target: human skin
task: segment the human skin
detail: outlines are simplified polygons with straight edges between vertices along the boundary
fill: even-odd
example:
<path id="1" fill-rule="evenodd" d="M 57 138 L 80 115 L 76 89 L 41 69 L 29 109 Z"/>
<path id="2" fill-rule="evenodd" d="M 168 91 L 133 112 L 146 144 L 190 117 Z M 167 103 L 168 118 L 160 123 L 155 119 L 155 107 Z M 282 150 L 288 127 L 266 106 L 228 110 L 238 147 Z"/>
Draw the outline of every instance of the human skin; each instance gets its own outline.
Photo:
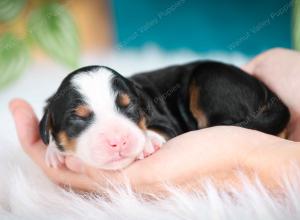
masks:
<path id="1" fill-rule="evenodd" d="M 275 48 L 277 49 L 272 49 L 261 54 L 256 57 L 244 66 L 242 68 L 247 72 L 261 80 L 273 91 L 278 95 L 281 100 L 288 106 L 291 113 L 291 120 L 288 127 L 289 133 L 289 140 L 300 141 L 300 127 L 299 123 L 300 111 L 300 104 L 299 100 L 300 96 L 299 92 L 300 84 L 300 53 L 295 51 L 279 48 Z"/>
<path id="2" fill-rule="evenodd" d="M 273 190 L 279 187 L 279 181 L 282 174 L 287 174 L 291 163 L 300 164 L 300 143 L 296 142 L 300 139 L 299 124 L 300 107 L 298 102 L 300 95 L 297 90 L 300 85 L 300 76 L 296 76 L 300 69 L 300 54 L 289 50 L 281 49 L 274 49 L 261 54 L 242 68 L 264 81 L 287 105 L 291 111 L 292 117 L 288 128 L 290 141 L 252 130 L 233 126 L 219 126 L 186 133 L 168 141 L 162 149 L 146 159 L 138 161 L 121 171 L 104 171 L 87 166 L 73 157 L 67 157 L 64 166 L 57 169 L 46 166 L 44 159 L 46 148 L 39 136 L 38 127 L 38 120 L 30 105 L 23 100 L 17 99 L 10 102 L 10 109 L 14 118 L 19 139 L 24 150 L 52 181 L 60 185 L 68 185 L 74 189 L 93 192 L 103 190 L 108 186 L 107 179 L 121 185 L 124 181 L 124 177 L 130 182 L 132 187 L 136 192 L 145 193 L 165 193 L 164 183 L 173 184 L 185 190 L 193 190 L 197 187 L 201 186 L 200 182 L 208 178 L 214 182 L 219 188 L 223 188 L 229 184 L 238 187 L 240 186 L 240 179 L 236 171 L 242 172 L 251 180 L 256 175 L 260 178 L 263 184 Z"/>

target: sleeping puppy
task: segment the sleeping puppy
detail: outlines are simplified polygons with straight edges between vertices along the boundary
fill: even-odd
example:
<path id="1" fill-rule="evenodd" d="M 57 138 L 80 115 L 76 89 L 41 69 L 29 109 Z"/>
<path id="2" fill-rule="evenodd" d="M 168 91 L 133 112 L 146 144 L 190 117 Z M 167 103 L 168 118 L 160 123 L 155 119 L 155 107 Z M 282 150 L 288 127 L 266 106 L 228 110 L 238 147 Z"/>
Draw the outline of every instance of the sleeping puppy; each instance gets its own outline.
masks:
<path id="1" fill-rule="evenodd" d="M 127 79 L 112 69 L 102 66 L 90 66 L 78 69 L 67 76 L 63 81 L 54 95 L 48 99 L 44 115 L 40 123 L 40 134 L 43 141 L 47 146 L 46 161 L 49 166 L 57 167 L 64 162 L 64 156 L 68 154 L 76 156 L 86 163 L 97 168 L 114 170 L 124 168 L 134 161 L 148 156 L 161 147 L 167 140 L 185 132 L 220 125 L 233 125 L 261 131 L 269 134 L 278 135 L 284 131 L 290 117 L 288 108 L 261 82 L 234 66 L 212 61 L 200 61 L 181 65 L 177 65 L 154 71 L 134 75 Z"/>

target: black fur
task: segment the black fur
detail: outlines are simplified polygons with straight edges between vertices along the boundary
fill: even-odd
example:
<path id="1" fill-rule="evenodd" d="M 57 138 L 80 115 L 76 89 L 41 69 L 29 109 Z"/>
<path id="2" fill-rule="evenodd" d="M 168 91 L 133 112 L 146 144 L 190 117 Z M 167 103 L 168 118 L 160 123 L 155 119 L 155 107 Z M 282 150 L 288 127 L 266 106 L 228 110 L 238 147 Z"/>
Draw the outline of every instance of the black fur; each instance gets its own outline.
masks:
<path id="1" fill-rule="evenodd" d="M 50 138 L 50 133 L 51 119 L 48 108 L 45 108 L 45 111 L 40 123 L 39 126 L 40 135 L 43 142 L 47 145 L 49 144 Z"/>
<path id="2" fill-rule="evenodd" d="M 147 95 L 149 103 L 154 103 L 153 108 L 149 116 L 149 126 L 158 129 L 160 129 L 170 137 L 173 137 L 182 133 L 193 130 L 200 129 L 190 111 L 189 106 L 190 99 L 189 94 L 189 89 L 193 80 L 201 92 L 198 102 L 199 107 L 206 115 L 208 122 L 208 127 L 219 125 L 234 125 L 257 130 L 267 133 L 277 135 L 285 128 L 289 120 L 290 116 L 288 108 L 280 101 L 278 97 L 261 82 L 238 68 L 234 66 L 212 61 L 199 61 L 188 64 L 173 66 L 158 70 L 134 75 L 130 79 L 139 85 Z"/>
<path id="3" fill-rule="evenodd" d="M 60 131 L 65 131 L 69 138 L 73 138 L 79 136 L 81 132 L 87 128 L 93 119 L 93 114 L 86 118 L 82 118 L 75 115 L 73 110 L 79 105 L 84 104 L 84 101 L 81 95 L 70 83 L 71 79 L 77 74 L 81 74 L 85 72 L 92 72 L 97 70 L 100 66 L 89 66 L 77 70 L 68 75 L 63 81 L 54 95 L 47 100 L 47 106 L 46 104 L 44 115 L 40 123 L 40 134 L 44 143 L 47 145 L 49 144 L 50 132 L 59 149 L 63 151 L 64 147 L 60 145 L 57 136 Z"/>

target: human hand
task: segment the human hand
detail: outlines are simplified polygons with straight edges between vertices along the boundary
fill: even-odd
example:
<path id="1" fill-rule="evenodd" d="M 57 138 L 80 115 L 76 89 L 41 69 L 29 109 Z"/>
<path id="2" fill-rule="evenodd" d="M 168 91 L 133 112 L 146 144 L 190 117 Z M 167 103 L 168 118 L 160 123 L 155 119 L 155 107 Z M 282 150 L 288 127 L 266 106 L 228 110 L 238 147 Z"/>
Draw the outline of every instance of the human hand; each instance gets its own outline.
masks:
<path id="1" fill-rule="evenodd" d="M 300 94 L 299 90 L 300 86 L 300 53 L 295 51 L 290 50 L 281 48 L 276 48 L 267 51 L 257 56 L 242 68 L 247 72 L 248 72 L 264 82 L 271 90 L 275 92 L 278 96 L 288 107 L 291 113 L 291 120 L 288 127 L 289 139 L 297 141 L 300 141 Z"/>
<path id="2" fill-rule="evenodd" d="M 17 132 L 19 140 L 23 149 L 30 157 L 42 170 L 53 182 L 59 185 L 65 185 L 76 186 L 76 189 L 80 190 L 89 191 L 95 191 L 96 187 L 95 183 L 89 178 L 87 176 L 78 174 L 73 172 L 69 170 L 65 167 L 60 167 L 60 169 L 55 169 L 51 168 L 46 165 L 45 160 L 46 147 L 42 141 L 39 134 L 38 124 L 38 120 L 31 107 L 28 103 L 19 99 L 17 99 L 10 102 L 10 110 L 12 114 L 15 121 L 16 127 Z"/>
<path id="3" fill-rule="evenodd" d="M 66 167 L 62 167 L 57 169 L 46 166 L 44 159 L 46 147 L 40 139 L 38 129 L 38 121 L 30 105 L 24 101 L 20 100 L 15 100 L 10 103 L 10 108 L 14 118 L 20 142 L 24 150 L 52 181 L 60 185 L 66 185 L 76 189 L 95 192 L 107 187 L 108 185 L 107 178 L 111 182 L 118 184 L 124 183 L 124 177 L 129 180 L 133 189 L 138 192 L 145 193 L 152 193 L 165 192 L 164 183 L 167 182 L 188 190 L 200 186 L 199 181 L 210 178 L 221 188 L 228 184 L 238 186 L 240 183 L 235 171 L 240 170 L 251 176 L 251 170 L 254 169 L 254 165 L 259 164 L 264 160 L 266 164 L 256 169 L 264 177 L 266 184 L 273 183 L 276 175 L 278 165 L 287 161 L 285 154 L 277 150 L 284 148 L 284 152 L 291 152 L 286 145 L 291 144 L 287 141 L 276 137 L 252 130 L 237 127 L 223 126 L 210 128 L 187 133 L 170 140 L 163 148 L 153 155 L 143 160 L 138 161 L 121 171 L 105 171 L 90 167 L 71 157 L 66 157 Z M 274 169 L 270 169 L 271 161 L 275 161 Z M 273 149 L 276 144 L 281 146 L 277 149 Z M 267 163 L 268 168 L 266 173 L 264 168 Z M 267 158 L 262 159 L 261 157 L 268 154 Z M 267 161 L 268 158 L 272 159 L 269 164 Z M 266 153 L 261 151 L 266 149 Z M 293 153 L 288 155 L 295 155 L 294 151 Z"/>

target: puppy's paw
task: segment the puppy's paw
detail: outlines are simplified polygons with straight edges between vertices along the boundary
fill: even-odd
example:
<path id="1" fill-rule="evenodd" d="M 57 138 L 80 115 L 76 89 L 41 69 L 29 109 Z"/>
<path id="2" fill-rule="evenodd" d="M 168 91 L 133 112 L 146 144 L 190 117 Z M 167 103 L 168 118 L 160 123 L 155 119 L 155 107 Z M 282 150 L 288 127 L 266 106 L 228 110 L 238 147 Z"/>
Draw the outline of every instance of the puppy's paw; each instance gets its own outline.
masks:
<path id="1" fill-rule="evenodd" d="M 151 143 L 153 147 L 154 152 L 160 149 L 163 145 L 164 144 L 166 143 L 166 139 L 161 135 L 160 134 L 150 130 L 147 131 L 147 136 Z"/>
<path id="2" fill-rule="evenodd" d="M 147 130 L 146 133 L 146 143 L 143 151 L 138 157 L 138 159 L 143 159 L 151 155 L 161 148 L 164 143 L 166 142 L 165 138 L 161 135 L 153 131 L 149 130 Z"/>
<path id="3" fill-rule="evenodd" d="M 53 145 L 49 145 L 47 148 L 46 154 L 45 157 L 45 161 L 47 165 L 47 166 L 55 168 L 57 168 L 64 164 L 65 157 L 63 153 L 57 149 L 57 147 Z"/>

